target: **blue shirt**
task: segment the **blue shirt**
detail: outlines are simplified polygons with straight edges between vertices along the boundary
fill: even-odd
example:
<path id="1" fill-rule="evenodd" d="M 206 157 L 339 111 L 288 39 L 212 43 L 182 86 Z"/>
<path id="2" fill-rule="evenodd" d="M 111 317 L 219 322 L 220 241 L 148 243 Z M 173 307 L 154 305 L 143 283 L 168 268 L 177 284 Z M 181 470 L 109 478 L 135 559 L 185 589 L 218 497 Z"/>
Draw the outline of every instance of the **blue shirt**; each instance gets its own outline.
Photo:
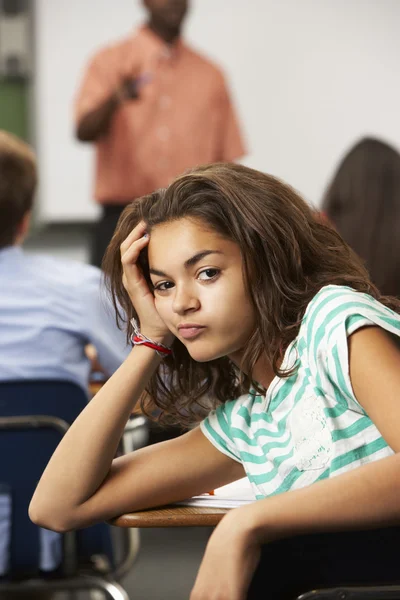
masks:
<path id="1" fill-rule="evenodd" d="M 114 310 L 102 283 L 102 273 L 98 268 L 79 262 L 58 260 L 42 255 L 28 255 L 18 245 L 0 249 L 0 380 L 37 379 L 58 379 L 71 381 L 79 385 L 87 392 L 91 365 L 85 353 L 85 344 L 92 343 L 97 350 L 99 362 L 109 376 L 116 370 L 130 351 L 124 332 L 118 329 L 115 321 Z"/>
<path id="2" fill-rule="evenodd" d="M 114 310 L 102 283 L 102 273 L 98 268 L 79 262 L 56 260 L 51 257 L 26 254 L 18 245 L 0 249 L 0 381 L 26 379 L 49 379 L 66 380 L 76 383 L 88 393 L 91 364 L 85 353 L 85 344 L 92 343 L 97 350 L 99 363 L 110 376 L 117 369 L 130 351 L 124 332 L 118 329 L 115 321 Z M 8 571 L 8 558 L 11 527 L 11 493 L 2 488 L 0 483 L 0 576 Z M 40 565 L 43 570 L 54 570 L 61 560 L 61 535 L 41 528 L 40 533 Z"/>

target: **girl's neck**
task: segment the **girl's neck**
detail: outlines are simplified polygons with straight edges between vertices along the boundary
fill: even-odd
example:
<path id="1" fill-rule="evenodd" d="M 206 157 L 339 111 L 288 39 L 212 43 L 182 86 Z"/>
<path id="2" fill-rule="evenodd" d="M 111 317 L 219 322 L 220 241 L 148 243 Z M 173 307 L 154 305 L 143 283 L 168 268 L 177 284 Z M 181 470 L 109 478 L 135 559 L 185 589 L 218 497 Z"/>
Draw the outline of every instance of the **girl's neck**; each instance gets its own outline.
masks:
<path id="1" fill-rule="evenodd" d="M 259 358 L 254 367 L 252 375 L 252 379 L 256 381 L 266 390 L 267 390 L 275 376 L 272 366 L 269 360 L 264 356 Z M 243 351 L 239 351 L 229 355 L 230 360 L 239 368 L 241 364 L 243 355 Z"/>

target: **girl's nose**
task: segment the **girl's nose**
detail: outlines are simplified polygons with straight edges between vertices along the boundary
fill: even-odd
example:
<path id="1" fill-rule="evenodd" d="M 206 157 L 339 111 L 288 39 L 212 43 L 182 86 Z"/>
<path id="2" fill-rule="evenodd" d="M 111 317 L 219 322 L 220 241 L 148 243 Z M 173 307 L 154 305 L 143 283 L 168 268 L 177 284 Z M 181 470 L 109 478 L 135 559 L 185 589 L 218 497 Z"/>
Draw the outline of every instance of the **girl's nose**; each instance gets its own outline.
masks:
<path id="1" fill-rule="evenodd" d="M 200 303 L 197 297 L 190 289 L 176 286 L 175 290 L 175 294 L 173 302 L 173 310 L 178 314 L 184 314 L 189 311 L 194 311 L 199 309 Z"/>

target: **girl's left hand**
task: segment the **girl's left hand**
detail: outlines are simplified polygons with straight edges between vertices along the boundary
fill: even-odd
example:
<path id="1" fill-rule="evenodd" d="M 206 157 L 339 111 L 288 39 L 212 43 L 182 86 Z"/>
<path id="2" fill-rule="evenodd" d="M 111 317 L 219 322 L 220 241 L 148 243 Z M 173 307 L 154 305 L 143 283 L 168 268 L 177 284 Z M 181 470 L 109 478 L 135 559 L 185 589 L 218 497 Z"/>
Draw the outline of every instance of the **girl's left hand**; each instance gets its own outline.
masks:
<path id="1" fill-rule="evenodd" d="M 239 509 L 234 509 L 221 520 L 210 538 L 189 600 L 245 600 L 253 576 L 259 561 L 261 552 L 261 546 L 253 540 L 241 523 Z"/>

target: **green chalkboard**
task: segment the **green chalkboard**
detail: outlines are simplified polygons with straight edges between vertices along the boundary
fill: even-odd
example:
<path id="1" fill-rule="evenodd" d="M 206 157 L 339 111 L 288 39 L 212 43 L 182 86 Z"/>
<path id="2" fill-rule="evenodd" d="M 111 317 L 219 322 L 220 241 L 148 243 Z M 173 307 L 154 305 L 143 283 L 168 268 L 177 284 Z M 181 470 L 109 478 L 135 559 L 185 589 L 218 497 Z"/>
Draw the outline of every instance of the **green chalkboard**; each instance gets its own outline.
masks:
<path id="1" fill-rule="evenodd" d="M 29 115 L 28 104 L 28 81 L 21 78 L 9 79 L 0 79 L 0 128 L 8 131 L 27 141 L 29 140 L 28 115 Z"/>

